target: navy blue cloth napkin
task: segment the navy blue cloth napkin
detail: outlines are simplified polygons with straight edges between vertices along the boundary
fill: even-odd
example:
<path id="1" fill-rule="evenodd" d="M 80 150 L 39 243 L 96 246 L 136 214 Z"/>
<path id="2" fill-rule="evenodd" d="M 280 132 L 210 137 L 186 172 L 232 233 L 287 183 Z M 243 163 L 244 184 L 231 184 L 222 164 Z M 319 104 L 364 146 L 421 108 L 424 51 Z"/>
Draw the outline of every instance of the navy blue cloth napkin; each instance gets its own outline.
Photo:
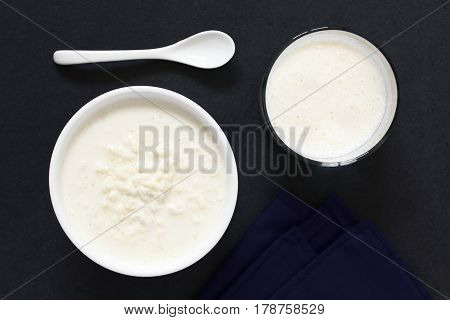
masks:
<path id="1" fill-rule="evenodd" d="M 231 253 L 222 266 L 201 294 L 201 299 L 425 299 L 430 298 L 419 282 L 410 275 L 402 262 L 392 251 L 372 225 L 367 222 L 359 223 L 338 197 L 332 196 L 319 210 L 322 215 L 301 201 L 286 192 L 281 192 L 275 200 L 262 214 Z"/>

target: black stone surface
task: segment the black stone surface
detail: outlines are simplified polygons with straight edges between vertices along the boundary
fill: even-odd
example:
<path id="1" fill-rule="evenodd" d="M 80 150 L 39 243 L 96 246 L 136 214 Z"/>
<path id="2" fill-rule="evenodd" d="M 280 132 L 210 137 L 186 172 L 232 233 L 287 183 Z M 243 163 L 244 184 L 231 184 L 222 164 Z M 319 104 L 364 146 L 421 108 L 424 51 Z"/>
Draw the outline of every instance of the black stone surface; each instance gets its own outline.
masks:
<path id="1" fill-rule="evenodd" d="M 167 45 L 195 33 L 210 29 L 223 30 L 234 38 L 237 50 L 234 59 L 223 68 L 207 71 L 167 62 L 156 61 L 103 64 L 106 68 L 128 84 L 157 86 L 176 91 L 192 99 L 204 108 L 221 124 L 262 124 L 258 100 L 260 83 L 266 68 L 276 53 L 291 37 L 315 27 L 330 26 L 347 28 L 377 44 L 382 44 L 400 33 L 444 2 L 443 0 L 411 1 L 366 0 L 360 1 L 130 1 L 21 1 L 5 0 L 49 32 L 45 32 L 0 2 L 0 119 L 1 123 L 0 242 L 0 296 L 5 296 L 74 249 L 55 218 L 48 193 L 48 170 L 52 149 L 61 130 L 73 114 L 89 100 L 108 91 L 125 85 L 95 66 L 59 67 L 52 62 L 52 52 L 66 47 L 58 38 L 78 49 L 139 49 Z M 450 295 L 450 195 L 449 138 L 450 4 L 402 34 L 382 49 L 396 72 L 399 89 L 399 114 L 391 136 L 377 152 L 360 163 L 337 169 L 314 168 L 312 177 L 283 177 L 276 181 L 316 207 L 333 191 L 342 196 L 359 218 L 373 220 L 417 276 L 446 295 Z M 194 298 L 253 221 L 277 193 L 277 187 L 261 176 L 249 177 L 240 175 L 238 203 L 232 223 L 222 240 L 204 259 L 187 269 L 172 275 L 155 278 L 135 278 L 116 274 L 97 265 L 80 253 L 73 254 L 8 297 L 12 299 L 161 299 Z M 283 153 L 283 149 L 275 148 L 275 153 Z"/>

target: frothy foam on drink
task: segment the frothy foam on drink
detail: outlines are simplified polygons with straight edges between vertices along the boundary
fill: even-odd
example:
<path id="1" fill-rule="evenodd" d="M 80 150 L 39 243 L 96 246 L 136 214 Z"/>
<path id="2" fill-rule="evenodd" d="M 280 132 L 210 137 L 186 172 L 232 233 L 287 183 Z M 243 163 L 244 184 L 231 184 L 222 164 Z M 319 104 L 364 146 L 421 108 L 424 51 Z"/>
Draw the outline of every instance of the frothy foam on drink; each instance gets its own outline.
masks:
<path id="1" fill-rule="evenodd" d="M 326 37 L 317 32 L 298 39 L 285 50 L 276 61 L 267 80 L 266 93 L 267 112 L 272 125 L 279 136 L 287 146 L 309 159 L 326 162 L 354 157 L 354 152 L 369 142 L 382 124 L 386 111 L 388 90 L 385 77 L 376 60 L 372 59 L 357 41 L 341 41 L 340 36 Z M 334 31 L 338 36 L 341 31 Z"/>

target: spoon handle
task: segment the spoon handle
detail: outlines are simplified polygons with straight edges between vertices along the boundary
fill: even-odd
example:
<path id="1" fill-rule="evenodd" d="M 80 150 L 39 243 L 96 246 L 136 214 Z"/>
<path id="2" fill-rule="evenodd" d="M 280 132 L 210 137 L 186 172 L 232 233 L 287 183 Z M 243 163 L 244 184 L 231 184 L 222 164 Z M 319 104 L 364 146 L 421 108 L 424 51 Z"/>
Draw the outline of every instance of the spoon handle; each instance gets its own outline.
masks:
<path id="1" fill-rule="evenodd" d="M 164 59 L 164 48 L 159 48 L 157 49 L 135 50 L 122 50 L 102 51 L 64 50 L 56 51 L 53 56 L 53 59 L 56 64 L 63 65 L 81 64 L 90 63 L 108 62 L 129 60 L 152 59 Z"/>

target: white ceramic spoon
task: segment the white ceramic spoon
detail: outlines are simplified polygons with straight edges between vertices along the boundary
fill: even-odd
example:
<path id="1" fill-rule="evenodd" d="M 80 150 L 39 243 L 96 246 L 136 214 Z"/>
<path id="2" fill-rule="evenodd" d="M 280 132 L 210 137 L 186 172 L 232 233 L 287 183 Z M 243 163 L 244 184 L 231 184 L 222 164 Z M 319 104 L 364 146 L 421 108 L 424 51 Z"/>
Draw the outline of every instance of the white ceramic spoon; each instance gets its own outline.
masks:
<path id="1" fill-rule="evenodd" d="M 67 50 L 56 51 L 53 56 L 54 63 L 61 65 L 66 65 L 92 63 L 133 60 L 152 59 L 167 60 L 185 64 L 200 68 L 211 69 L 220 67 L 227 63 L 232 57 L 235 51 L 235 44 L 231 37 L 225 33 L 218 31 L 206 31 L 194 35 L 172 45 L 156 49 L 136 50 L 91 51 Z"/>

